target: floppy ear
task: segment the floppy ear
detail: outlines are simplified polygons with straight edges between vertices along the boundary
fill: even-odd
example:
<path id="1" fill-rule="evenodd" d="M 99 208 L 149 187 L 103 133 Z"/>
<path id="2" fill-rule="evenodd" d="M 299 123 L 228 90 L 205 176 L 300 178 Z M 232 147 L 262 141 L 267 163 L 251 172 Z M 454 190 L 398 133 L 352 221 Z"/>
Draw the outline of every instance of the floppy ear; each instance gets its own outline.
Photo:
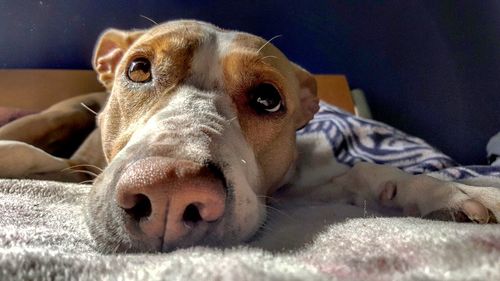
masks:
<path id="1" fill-rule="evenodd" d="M 95 47 L 92 62 L 93 67 L 98 74 L 98 78 L 108 91 L 111 91 L 117 66 L 121 60 L 124 54 L 127 50 L 145 31 L 125 31 L 114 29 L 106 29 L 101 35 Z"/>
<path id="2" fill-rule="evenodd" d="M 296 124 L 296 128 L 299 129 L 306 125 L 313 117 L 315 113 L 319 110 L 319 100 L 317 96 L 317 85 L 316 80 L 313 75 L 298 65 L 292 62 L 293 69 L 296 76 L 299 82 L 300 91 L 299 92 L 299 103 L 300 101 L 299 112 L 297 113 Z"/>

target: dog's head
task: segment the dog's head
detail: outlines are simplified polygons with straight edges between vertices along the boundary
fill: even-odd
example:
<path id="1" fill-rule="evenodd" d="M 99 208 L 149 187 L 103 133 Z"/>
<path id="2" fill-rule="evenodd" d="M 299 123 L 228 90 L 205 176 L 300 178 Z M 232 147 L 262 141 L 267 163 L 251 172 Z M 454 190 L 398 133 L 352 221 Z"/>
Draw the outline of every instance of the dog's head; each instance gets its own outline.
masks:
<path id="1" fill-rule="evenodd" d="M 102 143 L 108 166 L 95 181 L 88 205 L 88 224 L 102 251 L 163 251 L 193 245 L 230 245 L 248 240 L 258 229 L 265 219 L 265 199 L 284 183 L 296 157 L 295 131 L 305 125 L 318 109 L 315 80 L 310 74 L 290 61 L 269 42 L 251 34 L 224 30 L 203 22 L 182 20 L 168 22 L 147 30 L 125 31 L 110 29 L 101 34 L 94 53 L 93 65 L 102 83 L 111 93 L 107 105 L 97 118 L 102 134 Z"/>

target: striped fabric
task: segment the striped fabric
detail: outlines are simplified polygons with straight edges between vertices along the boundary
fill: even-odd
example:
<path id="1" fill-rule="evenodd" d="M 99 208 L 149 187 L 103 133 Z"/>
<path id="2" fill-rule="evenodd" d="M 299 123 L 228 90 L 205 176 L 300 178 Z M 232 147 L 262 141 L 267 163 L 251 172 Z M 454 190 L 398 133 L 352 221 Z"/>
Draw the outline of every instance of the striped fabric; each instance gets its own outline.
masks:
<path id="1" fill-rule="evenodd" d="M 438 172 L 451 179 L 466 179 L 481 176 L 491 176 L 500 177 L 500 166 L 473 166 L 461 167 L 453 159 L 434 148 L 420 138 L 411 136 L 383 123 L 355 116 L 321 101 L 319 111 L 306 127 L 297 132 L 299 138 L 308 134 L 324 134 L 330 143 L 334 154 L 338 161 L 351 166 L 358 162 L 363 161 L 394 166 L 410 173 L 416 174 L 434 172 Z"/>

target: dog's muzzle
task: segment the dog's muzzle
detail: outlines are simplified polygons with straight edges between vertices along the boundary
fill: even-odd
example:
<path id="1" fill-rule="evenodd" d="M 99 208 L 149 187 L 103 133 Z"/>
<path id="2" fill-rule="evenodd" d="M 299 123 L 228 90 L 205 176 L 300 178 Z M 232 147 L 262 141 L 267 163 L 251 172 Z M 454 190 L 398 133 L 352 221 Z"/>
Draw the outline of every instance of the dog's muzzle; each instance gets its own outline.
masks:
<path id="1" fill-rule="evenodd" d="M 241 132 L 237 122 L 228 122 L 236 113 L 223 111 L 225 107 L 216 103 L 229 104 L 215 93 L 203 92 L 191 87 L 183 87 L 171 97 L 168 105 L 148 119 L 147 123 L 135 131 L 125 147 L 119 151 L 94 184 L 89 203 L 88 216 L 89 229 L 104 252 L 122 251 L 165 251 L 197 245 L 212 245 L 216 246 L 231 245 L 249 238 L 257 228 L 261 218 L 258 200 L 252 188 L 258 176 L 255 159 Z M 247 161 L 244 166 L 241 161 L 244 157 Z"/>
<path id="2" fill-rule="evenodd" d="M 224 177 L 218 168 L 213 165 L 201 165 L 191 161 L 160 157 L 149 157 L 137 161 L 126 168 L 116 187 L 116 202 L 123 211 L 127 230 L 134 239 L 140 240 L 158 250 L 165 250 L 173 244 L 178 246 L 187 243 L 195 244 L 216 226 L 224 214 L 226 194 Z"/>

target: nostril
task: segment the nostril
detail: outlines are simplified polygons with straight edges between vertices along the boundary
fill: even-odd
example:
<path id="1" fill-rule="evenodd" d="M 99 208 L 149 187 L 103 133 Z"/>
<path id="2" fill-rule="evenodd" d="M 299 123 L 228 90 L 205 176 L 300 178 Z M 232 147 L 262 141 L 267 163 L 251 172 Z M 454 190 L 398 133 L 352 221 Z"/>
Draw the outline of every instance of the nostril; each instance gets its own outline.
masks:
<path id="1" fill-rule="evenodd" d="M 189 226 L 193 226 L 198 222 L 202 220 L 198 207 L 194 204 L 189 204 L 186 208 L 183 214 L 183 216 L 182 218 L 184 223 Z"/>
<path id="2" fill-rule="evenodd" d="M 147 196 L 143 194 L 138 194 L 134 196 L 134 201 L 135 203 L 133 207 L 131 208 L 124 209 L 126 213 L 130 215 L 133 219 L 137 220 L 137 221 L 143 218 L 150 216 L 152 211 L 151 202 Z"/>

